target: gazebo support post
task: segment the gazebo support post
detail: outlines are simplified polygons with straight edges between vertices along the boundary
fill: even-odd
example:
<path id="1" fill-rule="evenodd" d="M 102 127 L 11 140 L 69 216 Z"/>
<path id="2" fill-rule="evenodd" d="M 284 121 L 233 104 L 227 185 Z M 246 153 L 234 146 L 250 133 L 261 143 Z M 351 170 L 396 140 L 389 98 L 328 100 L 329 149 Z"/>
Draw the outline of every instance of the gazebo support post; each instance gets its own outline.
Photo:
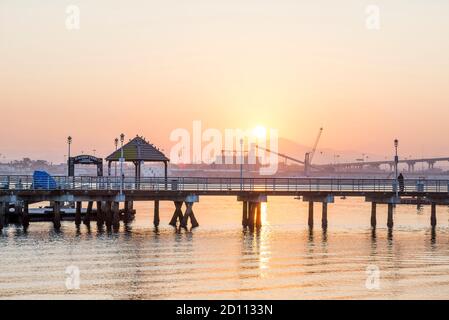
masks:
<path id="1" fill-rule="evenodd" d="M 164 169 L 165 185 L 165 190 L 167 190 L 168 183 L 167 174 L 167 161 L 164 161 Z"/>
<path id="2" fill-rule="evenodd" d="M 134 162 L 135 170 L 135 188 L 138 189 L 139 173 L 139 161 L 134 161 L 133 164 Z"/>

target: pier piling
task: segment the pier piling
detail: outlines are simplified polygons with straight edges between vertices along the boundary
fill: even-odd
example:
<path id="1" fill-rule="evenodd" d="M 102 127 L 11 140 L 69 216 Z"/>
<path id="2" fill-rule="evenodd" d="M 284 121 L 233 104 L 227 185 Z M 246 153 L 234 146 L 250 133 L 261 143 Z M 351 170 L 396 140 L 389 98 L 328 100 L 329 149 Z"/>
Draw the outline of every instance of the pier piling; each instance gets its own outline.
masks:
<path id="1" fill-rule="evenodd" d="M 96 204 L 97 211 L 96 213 L 97 227 L 99 228 L 103 227 L 104 223 L 104 215 L 102 205 L 102 201 L 97 201 Z"/>
<path id="2" fill-rule="evenodd" d="M 58 230 L 61 226 L 61 214 L 60 210 L 61 204 L 59 201 L 55 201 L 53 205 L 53 218 L 54 228 Z"/>
<path id="3" fill-rule="evenodd" d="M 185 202 L 186 208 L 186 209 L 185 213 L 181 222 L 181 227 L 186 228 L 187 228 L 188 219 L 190 218 L 192 228 L 195 228 L 199 226 L 199 225 L 194 215 L 193 210 L 193 203 L 191 202 Z"/>
<path id="4" fill-rule="evenodd" d="M 125 201 L 124 208 L 124 223 L 126 224 L 130 222 L 131 221 L 131 217 L 133 210 L 133 201 Z"/>
<path id="5" fill-rule="evenodd" d="M 262 215 L 261 204 L 259 201 L 256 205 L 256 228 L 261 228 L 262 224 L 262 220 L 261 215 Z"/>
<path id="6" fill-rule="evenodd" d="M 243 201 L 242 204 L 242 225 L 245 229 L 248 225 L 248 203 L 247 201 Z"/>
<path id="7" fill-rule="evenodd" d="M 377 212 L 377 204 L 376 202 L 372 202 L 371 205 L 371 226 L 372 228 L 376 228 L 377 222 L 377 216 L 376 218 Z"/>
<path id="8" fill-rule="evenodd" d="M 118 230 L 120 225 L 120 215 L 119 206 L 119 202 L 113 202 L 112 205 L 112 225 L 114 230 Z"/>
<path id="9" fill-rule="evenodd" d="M 112 204 L 110 201 L 106 201 L 105 203 L 104 201 L 104 208 L 105 222 L 106 226 L 108 229 L 112 227 L 113 218 L 112 211 Z"/>
<path id="10" fill-rule="evenodd" d="M 6 226 L 9 222 L 11 213 L 10 214 L 10 210 L 11 206 L 9 202 L 6 202 L 5 205 L 5 214 L 4 221 L 5 219 L 5 224 Z"/>
<path id="11" fill-rule="evenodd" d="M 29 206 L 28 202 L 25 201 L 23 204 L 23 207 L 21 207 L 21 222 L 24 229 L 26 231 L 29 226 L 30 222 L 29 213 Z"/>
<path id="12" fill-rule="evenodd" d="M 155 227 L 158 227 L 160 223 L 159 206 L 159 200 L 155 200 L 154 203 L 154 212 L 153 223 Z"/>
<path id="13" fill-rule="evenodd" d="M 254 226 L 254 220 L 255 216 L 253 212 L 253 203 L 250 201 L 248 201 L 247 204 L 247 213 L 246 226 L 249 228 L 253 228 Z"/>
<path id="14" fill-rule="evenodd" d="M 189 205 L 190 204 L 186 202 L 185 204 L 186 206 L 186 210 L 181 220 L 180 226 L 183 228 L 187 228 L 188 219 L 190 214 Z"/>
<path id="15" fill-rule="evenodd" d="M 75 224 L 76 226 L 80 226 L 81 222 L 81 217 L 82 203 L 81 201 L 77 201 L 76 203 L 75 216 Z"/>
<path id="16" fill-rule="evenodd" d="M 23 208 L 21 203 L 17 203 L 15 204 L 14 205 L 14 211 L 19 220 L 20 224 L 24 225 L 23 224 L 23 220 L 22 218 Z"/>
<path id="17" fill-rule="evenodd" d="M 314 216 L 313 218 L 314 212 L 314 203 L 313 201 L 309 201 L 308 204 L 308 224 L 309 228 L 313 228 L 314 222 Z"/>
<path id="18" fill-rule="evenodd" d="M 130 202 L 126 201 L 124 203 L 124 223 L 127 224 L 129 223 L 130 219 L 129 203 Z"/>
<path id="19" fill-rule="evenodd" d="M 436 210 L 436 203 L 431 203 L 431 226 L 434 227 L 437 225 Z"/>
<path id="20" fill-rule="evenodd" d="M 7 206 L 5 202 L 1 202 L 0 205 L 0 231 L 2 230 L 6 223 L 6 208 Z"/>
<path id="21" fill-rule="evenodd" d="M 388 211 L 387 226 L 389 229 L 393 228 L 394 223 L 393 222 L 393 203 L 388 203 Z"/>
<path id="22" fill-rule="evenodd" d="M 199 224 L 194 214 L 193 209 L 193 205 L 192 203 L 190 210 L 191 211 L 190 216 L 192 228 L 196 228 L 199 227 Z"/>
<path id="23" fill-rule="evenodd" d="M 256 203 L 250 202 L 249 203 L 249 211 L 248 226 L 250 229 L 254 229 L 255 216 L 256 208 Z"/>
<path id="24" fill-rule="evenodd" d="M 327 215 L 328 203 L 326 202 L 322 202 L 322 227 L 323 229 L 327 229 L 328 223 Z"/>
<path id="25" fill-rule="evenodd" d="M 181 224 L 182 222 L 183 216 L 182 209 L 183 201 L 174 201 L 175 206 L 175 210 L 171 220 L 171 221 L 168 223 L 174 227 L 175 227 L 177 226 L 177 222 L 178 218 Z"/>
<path id="26" fill-rule="evenodd" d="M 83 223 L 87 226 L 90 227 L 91 215 L 92 214 L 93 202 L 91 201 L 89 201 L 87 207 L 86 212 Z"/>
<path id="27" fill-rule="evenodd" d="M 314 225 L 314 203 L 319 201 L 322 205 L 322 211 L 321 224 L 323 229 L 327 229 L 328 223 L 328 204 L 334 202 L 334 196 L 331 194 L 323 194 L 321 195 L 304 195 L 302 198 L 304 202 L 308 202 L 308 223 L 309 229 L 312 229 Z"/>
<path id="28" fill-rule="evenodd" d="M 254 227 L 258 228 L 262 227 L 262 203 L 267 202 L 267 195 L 262 193 L 257 194 L 253 194 L 248 194 L 237 195 L 237 201 L 242 201 L 242 225 L 245 229 L 247 227 L 250 229 L 254 229 Z"/>

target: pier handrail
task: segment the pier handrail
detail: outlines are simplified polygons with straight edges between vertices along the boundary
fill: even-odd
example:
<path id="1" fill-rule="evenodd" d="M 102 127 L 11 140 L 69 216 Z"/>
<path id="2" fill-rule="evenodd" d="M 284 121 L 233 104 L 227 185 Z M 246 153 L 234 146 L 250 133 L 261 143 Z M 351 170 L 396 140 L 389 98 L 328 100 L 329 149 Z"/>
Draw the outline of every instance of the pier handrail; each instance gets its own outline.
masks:
<path id="1" fill-rule="evenodd" d="M 165 177 L 142 177 L 137 181 L 132 177 L 124 177 L 124 191 L 131 190 L 157 190 L 212 192 L 243 191 L 280 192 L 284 191 L 291 192 L 311 191 L 316 192 L 355 192 L 359 193 L 368 192 L 394 192 L 395 179 L 365 178 L 346 178 L 274 177 L 243 178 L 235 177 L 169 177 L 166 181 Z M 79 176 L 75 177 L 57 176 L 52 177 L 56 183 L 56 188 L 51 188 L 49 183 L 47 187 L 43 187 L 41 182 L 38 189 L 33 183 L 33 175 L 0 175 L 0 191 L 11 190 L 113 190 L 120 190 L 121 177 L 105 177 Z M 439 193 L 449 193 L 449 180 L 443 179 L 406 179 L 404 182 L 403 191 L 413 193 L 424 193 L 428 192 Z"/>

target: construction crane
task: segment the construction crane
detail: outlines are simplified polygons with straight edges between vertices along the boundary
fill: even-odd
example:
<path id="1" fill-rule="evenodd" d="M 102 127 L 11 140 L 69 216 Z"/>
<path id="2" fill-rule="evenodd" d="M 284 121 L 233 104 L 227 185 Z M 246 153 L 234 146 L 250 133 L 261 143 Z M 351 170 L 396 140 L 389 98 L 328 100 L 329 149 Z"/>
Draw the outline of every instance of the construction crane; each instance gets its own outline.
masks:
<path id="1" fill-rule="evenodd" d="M 316 151 L 317 147 L 318 144 L 322 134 L 323 129 L 322 126 L 319 130 L 319 132 L 316 139 L 312 150 L 309 157 L 309 164 L 311 164 Z"/>
<path id="2" fill-rule="evenodd" d="M 321 127 L 318 134 L 312 149 L 311 151 L 306 153 L 304 161 L 299 160 L 281 153 L 273 151 L 267 148 L 261 147 L 257 145 L 256 144 L 256 148 L 260 149 L 265 151 L 276 155 L 287 160 L 289 160 L 304 165 L 304 175 L 308 175 L 310 167 L 311 168 L 319 170 L 320 168 L 317 167 L 312 165 L 312 161 L 322 134 L 323 128 Z"/>
<path id="3" fill-rule="evenodd" d="M 305 162 L 291 157 L 284 154 L 273 151 L 267 148 L 261 147 L 257 145 L 256 144 L 256 148 L 276 155 L 280 157 L 286 159 L 284 160 L 288 160 L 299 163 L 304 165 L 305 163 Z"/>
<path id="4" fill-rule="evenodd" d="M 256 145 L 256 148 L 262 150 L 276 155 L 286 160 L 290 160 L 290 161 L 298 163 L 304 165 L 305 168 L 306 166 L 306 162 L 304 161 L 299 160 L 290 156 L 277 152 L 271 150 L 267 148 L 266 148 Z M 310 164 L 309 163 L 308 167 L 311 168 L 318 170 L 321 170 L 322 168 L 317 167 Z"/>
<path id="5" fill-rule="evenodd" d="M 256 144 L 255 148 L 262 150 L 266 152 L 274 154 L 282 158 L 286 161 L 288 160 L 304 165 L 304 171 L 305 175 L 308 175 L 310 167 L 311 168 L 319 170 L 320 168 L 312 165 L 312 161 L 322 134 L 323 128 L 321 127 L 317 136 L 315 142 L 311 151 L 306 153 L 304 161 L 302 161 L 284 154 L 270 150 L 270 149 L 260 146 Z M 222 150 L 222 156 L 225 156 L 226 153 L 230 153 L 236 156 L 238 151 L 236 150 Z M 244 153 L 248 153 L 248 151 L 244 151 Z"/>
<path id="6" fill-rule="evenodd" d="M 304 171 L 305 175 L 308 175 L 309 171 L 310 166 L 311 167 L 313 159 L 314 156 L 320 139 L 323 131 L 323 128 L 321 127 L 316 138 L 312 151 L 305 154 L 304 167 Z"/>

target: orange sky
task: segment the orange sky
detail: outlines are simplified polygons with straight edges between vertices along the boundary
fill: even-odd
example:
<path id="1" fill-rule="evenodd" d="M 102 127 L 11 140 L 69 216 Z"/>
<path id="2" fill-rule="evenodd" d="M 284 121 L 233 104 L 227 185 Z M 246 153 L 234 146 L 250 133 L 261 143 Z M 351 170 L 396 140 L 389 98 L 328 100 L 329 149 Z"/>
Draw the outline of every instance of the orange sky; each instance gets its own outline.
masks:
<path id="1" fill-rule="evenodd" d="M 402 153 L 409 155 L 449 155 L 449 3 L 443 0 L 427 1 L 341 1 L 246 0 L 72 1 L 2 0 L 0 4 L 0 153 L 11 159 L 26 156 L 62 161 L 66 152 L 65 139 L 70 133 L 74 138 L 74 151 L 106 155 L 113 147 L 113 139 L 123 131 L 129 137 L 139 133 L 160 146 L 168 148 L 170 131 L 180 127 L 191 129 L 193 120 L 201 120 L 204 127 L 245 129 L 260 125 L 278 129 L 281 136 L 310 146 L 320 126 L 326 128 L 319 146 L 341 150 L 357 150 L 368 153 L 390 154 L 394 137 L 400 138 Z M 365 7 L 374 2 L 381 10 L 381 30 L 367 31 Z M 68 31 L 65 26 L 67 4 L 79 5 L 81 12 L 80 31 Z"/>

